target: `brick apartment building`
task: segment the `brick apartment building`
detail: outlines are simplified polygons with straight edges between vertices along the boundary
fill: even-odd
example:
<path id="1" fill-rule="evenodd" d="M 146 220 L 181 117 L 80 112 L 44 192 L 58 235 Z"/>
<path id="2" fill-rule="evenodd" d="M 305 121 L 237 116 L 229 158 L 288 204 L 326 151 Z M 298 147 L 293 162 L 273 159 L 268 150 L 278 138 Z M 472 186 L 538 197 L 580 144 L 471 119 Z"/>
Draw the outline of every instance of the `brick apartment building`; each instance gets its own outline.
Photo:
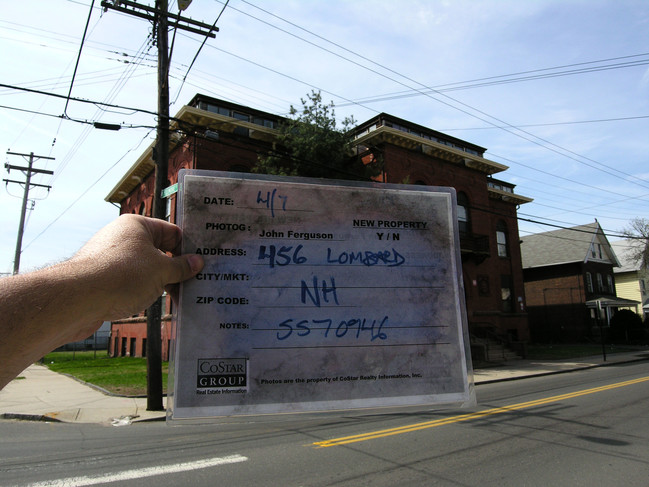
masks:
<path id="1" fill-rule="evenodd" d="M 361 124 L 351 131 L 355 147 L 354 157 L 360 158 L 366 163 L 379 165 L 378 181 L 454 187 L 457 192 L 461 252 L 469 328 L 473 337 L 493 336 L 508 341 L 526 342 L 529 338 L 517 220 L 517 207 L 532 200 L 515 193 L 513 185 L 494 178 L 494 174 L 504 171 L 508 167 L 483 157 L 487 149 L 387 114 L 380 114 Z M 249 172 L 260 155 L 265 155 L 273 146 L 280 117 L 262 111 L 197 94 L 191 102 L 180 110 L 173 120 L 168 177 L 170 186 L 176 183 L 179 170 L 184 168 L 244 172 Z M 105 199 L 120 206 L 120 213 L 152 214 L 154 169 L 153 143 L 139 158 Z M 125 355 L 142 356 L 146 338 L 146 318 L 141 315 L 113 322 L 109 353 L 113 356 Z M 162 326 L 163 360 L 167 360 L 169 347 L 171 303 L 167 300 L 164 307 L 166 313 Z M 170 221 L 175 221 L 176 194 L 168 197 L 168 214 Z"/>

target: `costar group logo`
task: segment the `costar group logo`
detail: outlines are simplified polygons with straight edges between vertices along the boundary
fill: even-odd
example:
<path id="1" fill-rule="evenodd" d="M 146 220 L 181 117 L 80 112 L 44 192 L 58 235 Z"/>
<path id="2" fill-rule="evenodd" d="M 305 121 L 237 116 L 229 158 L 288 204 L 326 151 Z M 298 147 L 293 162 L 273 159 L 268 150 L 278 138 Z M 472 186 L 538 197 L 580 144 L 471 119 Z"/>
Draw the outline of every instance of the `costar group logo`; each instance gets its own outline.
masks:
<path id="1" fill-rule="evenodd" d="M 247 385 L 247 360 L 244 358 L 215 358 L 211 359 L 199 359 L 197 363 L 197 388 L 245 388 Z"/>

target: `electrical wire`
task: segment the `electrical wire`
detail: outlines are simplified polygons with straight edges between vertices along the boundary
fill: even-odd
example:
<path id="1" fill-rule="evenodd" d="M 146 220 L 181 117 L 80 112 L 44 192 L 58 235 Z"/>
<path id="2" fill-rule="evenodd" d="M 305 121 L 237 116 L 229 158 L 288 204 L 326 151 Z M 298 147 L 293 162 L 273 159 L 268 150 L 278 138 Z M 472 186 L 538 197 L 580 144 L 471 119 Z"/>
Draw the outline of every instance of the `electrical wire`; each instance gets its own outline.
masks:
<path id="1" fill-rule="evenodd" d="M 512 128 L 516 128 L 516 127 L 508 125 L 505 125 Z M 183 78 L 183 83 L 184 83 L 187 76 L 185 76 L 184 80 Z M 250 2 L 245 2 L 244 0 L 244 3 L 248 3 Z M 600 188 L 594 188 L 597 189 L 602 189 Z M 188 75 L 189 71 L 189 69 L 187 73 Z M 191 65 L 190 68 L 191 70 Z M 324 91 L 326 90 L 321 90 Z M 251 3 L 250 5 L 252 5 Z M 228 54 L 230 54 L 229 52 Z M 298 79 L 297 81 L 299 81 Z M 315 88 L 314 86 L 313 88 Z M 335 96 L 337 96 L 336 94 Z M 366 106 L 365 108 L 367 108 Z M 543 224 L 542 222 L 541 224 Z M 218 20 L 218 19 L 217 18 L 217 20 Z M 350 50 L 350 52 L 351 52 L 351 51 Z M 193 64 L 193 63 L 192 62 L 192 64 Z M 380 66 L 380 65 L 379 64 L 379 66 Z M 342 98 L 342 97 L 341 96 L 341 98 Z M 358 104 L 357 103 L 357 105 L 358 105 Z M 361 104 L 361 106 L 362 106 L 362 105 Z M 615 194 L 615 193 L 614 192 L 614 194 Z"/>
<path id="2" fill-rule="evenodd" d="M 215 27 L 228 5 L 230 0 L 226 0 L 221 11 L 214 22 L 209 32 L 205 34 L 202 42 L 199 48 L 193 58 L 186 72 L 178 89 L 176 96 L 171 104 L 173 105 L 176 103 L 189 73 L 208 39 L 208 34 L 213 31 Z"/>
<path id="3" fill-rule="evenodd" d="M 595 123 L 627 121 L 645 119 L 649 118 L 649 115 L 642 115 L 638 116 L 631 116 L 614 118 L 583 120 L 563 122 L 537 123 L 533 124 L 517 124 L 516 128 L 547 127 L 566 125 L 586 124 Z M 477 127 L 455 128 L 440 128 L 440 132 L 463 131 L 486 130 L 492 130 L 502 128 L 497 126 L 492 126 L 488 127 Z"/>
<path id="4" fill-rule="evenodd" d="M 63 113 L 67 116 L 67 109 L 73 86 L 80 60 L 82 51 L 85 41 L 87 33 L 91 18 L 95 0 L 92 0 L 89 10 L 88 16 L 79 48 L 78 54 L 70 85 L 66 102 Z"/>
<path id="5" fill-rule="evenodd" d="M 361 64 L 303 38 L 271 24 L 252 15 L 237 9 L 232 9 L 325 51 L 353 64 L 405 87 L 412 91 L 432 99 L 447 106 L 527 141 L 592 168 L 626 181 L 623 177 L 615 173 L 618 172 L 637 181 L 630 181 L 634 184 L 644 187 L 649 187 L 649 183 L 632 175 L 627 174 L 597 161 L 587 158 L 506 122 L 472 106 L 456 99 L 394 70 L 382 64 L 342 46 L 270 12 L 259 7 L 246 0 L 240 1 L 314 36 L 322 40 L 375 65 L 410 82 L 420 86 L 420 88 L 410 86 L 404 82 Z M 569 155 L 575 155 L 603 167 L 600 168 Z M 368 108 L 365 104 L 360 104 L 350 100 L 346 101 Z M 433 95 L 439 95 L 451 101 L 445 101 Z M 488 119 L 492 119 L 501 124 L 500 126 Z M 551 144 L 549 148 L 546 144 Z"/>
<path id="6" fill-rule="evenodd" d="M 61 218 L 74 206 L 95 186 L 115 167 L 129 154 L 133 151 L 137 149 L 153 130 L 152 128 L 134 147 L 130 149 L 103 173 L 73 201 L 39 233 L 35 237 L 30 240 L 30 242 L 23 247 L 23 251 L 28 248 Z"/>
<path id="7" fill-rule="evenodd" d="M 523 77 L 502 79 L 498 81 L 486 83 L 479 83 L 475 80 L 439 85 L 434 88 L 428 88 L 431 91 L 445 92 L 479 88 L 504 84 L 509 84 L 527 81 L 533 81 L 555 77 L 570 76 L 577 74 L 585 74 L 594 72 L 643 66 L 649 64 L 649 59 L 593 67 L 586 69 L 563 71 L 555 73 Z M 371 103 L 385 101 L 392 101 L 400 99 L 421 96 L 421 92 L 409 90 L 380 95 L 376 95 L 359 100 L 365 103 Z M 610 60 L 649 55 L 649 53 L 626 56 L 615 58 L 568 65 L 572 66 L 605 62 Z M 556 67 L 554 68 L 543 68 L 525 72 L 528 73 L 539 72 L 562 68 Z M 483 80 L 508 77 L 515 75 L 501 75 L 482 79 Z M 339 104 L 340 107 L 347 106 L 347 104 Z"/>
<path id="8" fill-rule="evenodd" d="M 550 173 L 534 167 L 526 166 L 530 169 L 541 172 L 543 174 L 557 178 L 576 184 L 584 185 L 585 184 L 565 177 Z M 109 106 L 123 110 L 141 111 L 148 114 L 156 115 L 155 112 L 128 107 L 119 106 L 110 104 Z M 625 196 L 624 200 L 637 199 L 642 198 L 640 197 L 631 197 L 600 188 L 591 186 L 594 189 L 606 191 L 619 196 Z M 72 100 L 85 103 L 90 103 L 98 105 L 102 105 L 101 103 L 88 100 L 78 99 L 74 99 Z M 515 163 L 517 162 L 503 156 L 492 154 L 495 158 L 499 158 L 507 161 L 511 163 Z M 132 126 L 124 126 L 130 128 L 153 128 L 149 126 Z M 91 121 L 77 120 L 71 120 L 72 121 L 76 121 L 80 123 L 93 124 Z M 62 95 L 38 92 L 40 94 L 44 94 L 57 97 L 62 97 Z M 547 206 L 551 208 L 556 208 L 536 202 L 534 202 L 540 206 Z M 177 121 L 187 125 L 186 123 L 179 120 Z M 49 116 L 55 116 L 50 114 L 43 114 Z M 199 127 L 194 127 L 194 130 L 201 128 Z M 643 195 L 642 197 L 646 197 L 648 195 Z M 0 85 L 1 86 L 10 86 L 8 85 Z M 4 107 L 9 108 L 13 109 L 13 107 Z M 32 92 L 35 90 L 27 90 Z M 14 87 L 18 89 L 22 88 Z"/>
<path id="9" fill-rule="evenodd" d="M 103 103 L 93 103 L 98 106 L 92 118 L 96 120 L 101 120 L 101 115 L 105 110 L 106 107 L 117 108 L 112 102 L 117 96 L 132 74 L 139 66 L 139 62 L 134 62 L 127 65 L 119 79 L 104 98 Z M 52 179 L 52 183 L 59 177 L 82 145 L 92 132 L 92 127 L 88 126 L 78 137 L 73 144 L 71 149 L 69 150 Z M 150 39 L 148 36 L 141 46 L 136 57 L 137 61 L 141 61 L 144 57 L 145 49 L 147 45 L 151 47 Z M 134 112 L 140 112 L 143 110 L 137 109 L 133 109 Z M 156 111 L 151 113 L 157 115 Z"/>

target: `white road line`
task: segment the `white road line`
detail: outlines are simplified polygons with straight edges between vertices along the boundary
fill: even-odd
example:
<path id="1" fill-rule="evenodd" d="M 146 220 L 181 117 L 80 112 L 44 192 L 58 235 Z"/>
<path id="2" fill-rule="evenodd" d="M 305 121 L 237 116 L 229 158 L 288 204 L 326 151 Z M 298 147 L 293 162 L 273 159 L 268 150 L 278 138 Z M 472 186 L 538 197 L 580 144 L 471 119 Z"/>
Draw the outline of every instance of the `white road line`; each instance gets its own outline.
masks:
<path id="1" fill-rule="evenodd" d="M 73 477 L 62 479 L 29 484 L 29 487 L 55 487 L 88 486 L 98 484 L 132 480 L 159 475 L 163 475 L 213 467 L 228 464 L 243 462 L 249 459 L 244 456 L 236 454 L 228 456 L 160 466 L 137 469 L 133 469 L 120 472 L 109 473 L 97 476 L 87 476 Z"/>

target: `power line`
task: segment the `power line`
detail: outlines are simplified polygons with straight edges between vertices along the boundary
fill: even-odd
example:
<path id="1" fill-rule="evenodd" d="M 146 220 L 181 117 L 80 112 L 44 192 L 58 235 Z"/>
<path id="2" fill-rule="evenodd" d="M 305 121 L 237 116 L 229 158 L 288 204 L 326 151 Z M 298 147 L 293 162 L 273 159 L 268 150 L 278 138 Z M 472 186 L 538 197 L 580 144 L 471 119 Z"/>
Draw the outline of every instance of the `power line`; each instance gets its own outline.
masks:
<path id="1" fill-rule="evenodd" d="M 189 73 L 198 57 L 208 38 L 206 35 L 203 39 L 199 48 L 193 58 L 182 80 L 180 87 L 179 87 L 175 98 L 171 105 L 175 104 L 179 96 L 185 82 Z M 215 29 L 218 22 L 228 5 L 230 0 L 226 0 L 221 11 L 214 22 L 212 26 L 211 31 Z"/>
<path id="2" fill-rule="evenodd" d="M 136 146 L 130 149 L 111 166 L 87 188 L 67 207 L 55 218 L 23 248 L 26 249 L 30 246 L 61 218 L 66 213 L 75 205 L 97 184 L 132 151 L 136 150 L 155 128 L 152 128 L 138 143 Z"/>
<path id="3" fill-rule="evenodd" d="M 622 194 L 603 188 L 595 186 L 582 182 L 573 180 L 569 178 L 556 174 L 516 161 L 514 161 L 506 157 L 491 153 L 490 153 L 492 157 L 498 158 L 509 162 L 510 163 L 519 165 L 531 170 L 539 172 L 545 175 L 549 176 L 583 186 L 600 191 L 612 194 L 618 196 L 626 196 Z"/>
<path id="4" fill-rule="evenodd" d="M 79 48 L 76 62 L 69 88 L 68 95 L 64 109 L 64 113 L 67 117 L 67 109 L 77 71 L 81 57 L 81 55 L 91 18 L 94 4 L 94 0 L 92 0 L 89 10 L 88 16 L 84 30 Z"/>
<path id="5" fill-rule="evenodd" d="M 649 64 L 649 59 L 625 62 L 588 68 L 584 69 L 564 71 L 554 73 L 532 76 L 513 78 L 507 77 L 515 75 L 501 75 L 474 80 L 457 82 L 441 85 L 427 89 L 431 92 L 445 92 L 479 88 L 483 87 L 537 80 L 555 77 L 569 76 L 580 74 L 642 66 Z M 359 100 L 365 103 L 371 103 L 383 101 L 391 101 L 406 98 L 414 97 L 422 95 L 421 91 L 409 90 L 380 95 L 376 95 Z M 640 54 L 602 60 L 573 64 L 568 66 L 576 66 L 586 64 L 591 64 L 632 57 L 644 56 L 649 55 L 649 53 Z M 546 68 L 523 72 L 528 73 L 540 72 L 562 68 L 566 66 Z M 487 83 L 478 81 L 498 79 L 499 78 L 507 78 Z M 346 106 L 346 104 L 342 104 L 339 106 Z"/>
<path id="6" fill-rule="evenodd" d="M 491 125 L 520 138 L 575 161 L 618 178 L 627 180 L 615 173 L 618 172 L 633 179 L 639 179 L 635 176 L 627 174 L 592 159 L 587 158 L 567 149 L 506 122 L 472 106 L 447 95 L 441 91 L 426 85 L 371 59 L 342 46 L 270 12 L 254 5 L 246 0 L 242 0 L 242 2 L 297 28 L 385 70 L 421 87 L 417 88 L 410 86 L 404 82 L 349 59 L 335 52 L 280 28 L 240 10 L 234 9 L 243 14 L 314 46 L 362 68 L 408 88 L 413 91 Z M 571 154 L 601 166 L 608 170 L 602 169 L 581 160 L 574 158 Z M 640 179 L 639 182 L 630 182 L 643 187 L 648 183 Z M 445 102 L 432 94 L 440 95 L 454 103 Z M 620 59 L 631 57 L 643 56 L 648 53 L 642 54 L 610 59 Z M 483 116 L 494 120 L 503 125 L 499 126 L 490 120 L 483 118 Z M 363 104 L 348 100 L 348 102 L 367 107 Z M 472 113 L 466 109 L 471 110 L 479 114 Z M 551 148 L 543 144 L 551 144 Z"/>
<path id="7" fill-rule="evenodd" d="M 632 116 L 613 118 L 598 119 L 573 121 L 527 124 L 518 124 L 514 127 L 519 128 L 543 127 L 567 125 L 586 124 L 608 122 L 629 121 L 649 118 L 649 115 L 643 115 L 639 116 Z M 444 128 L 438 129 L 443 132 L 458 131 L 489 130 L 499 129 L 503 127 L 495 126 L 491 126 L 489 127 L 477 127 L 455 128 Z"/>
<path id="8" fill-rule="evenodd" d="M 493 157 L 497 158 L 516 164 L 552 177 L 583 186 L 613 194 L 617 196 L 626 196 L 609 190 L 593 186 L 542 170 L 538 168 L 524 164 L 496 154 L 492 154 Z M 130 110 L 135 112 L 137 111 L 157 115 L 156 113 L 131 107 L 126 107 L 122 106 L 91 101 L 90 100 L 76 99 L 72 98 L 73 101 L 88 103 L 101 106 L 105 106 L 122 110 Z M 141 125 L 121 125 L 126 128 L 148 128 L 151 126 Z M 58 97 L 64 97 L 61 95 L 48 93 L 37 91 L 40 94 Z M 95 122 L 69 119 L 72 121 L 89 124 L 93 124 Z M 549 206 L 536 202 L 535 204 L 542 206 Z M 638 199 L 641 197 L 634 197 L 632 198 L 624 198 L 627 199 Z M 18 87 L 11 87 L 17 89 L 22 89 Z M 186 126 L 189 126 L 184 122 L 182 123 Z M 36 90 L 27 90 L 33 92 Z M 1 86 L 9 86 L 7 85 L 0 85 Z"/>

